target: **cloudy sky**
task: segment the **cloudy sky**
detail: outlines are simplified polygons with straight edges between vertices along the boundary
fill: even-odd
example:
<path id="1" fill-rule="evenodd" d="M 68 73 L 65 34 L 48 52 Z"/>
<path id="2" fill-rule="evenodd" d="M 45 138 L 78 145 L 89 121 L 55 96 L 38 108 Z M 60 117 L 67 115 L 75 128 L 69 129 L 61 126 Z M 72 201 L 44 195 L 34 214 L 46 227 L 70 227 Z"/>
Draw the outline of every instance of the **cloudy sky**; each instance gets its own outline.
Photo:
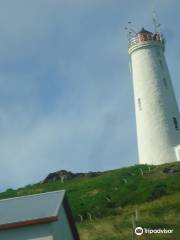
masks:
<path id="1" fill-rule="evenodd" d="M 152 1 L 136 0 L 50 0 L 0 0 L 0 191 L 9 188 L 15 188 L 42 180 L 48 173 L 62 169 L 74 171 L 91 171 L 112 169 L 137 163 L 137 148 L 132 83 L 128 65 L 127 38 L 124 29 L 128 21 L 132 20 L 134 29 L 138 30 L 143 26 L 149 30 L 153 29 L 151 17 L 151 9 Z M 179 12 L 180 6 L 179 0 L 156 0 L 155 5 L 162 28 L 167 41 L 166 48 L 166 55 L 178 101 L 180 105 L 179 81 L 180 71 L 180 30 L 179 26 L 180 18 Z"/>

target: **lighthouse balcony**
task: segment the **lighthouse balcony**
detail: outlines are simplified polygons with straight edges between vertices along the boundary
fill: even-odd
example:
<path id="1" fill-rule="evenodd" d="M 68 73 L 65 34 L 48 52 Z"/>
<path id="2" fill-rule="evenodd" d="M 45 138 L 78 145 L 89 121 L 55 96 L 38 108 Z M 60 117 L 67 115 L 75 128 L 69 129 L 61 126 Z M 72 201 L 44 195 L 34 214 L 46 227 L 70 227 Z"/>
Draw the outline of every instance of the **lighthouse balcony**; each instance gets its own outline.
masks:
<path id="1" fill-rule="evenodd" d="M 128 52 L 130 53 L 136 49 L 140 47 L 143 47 L 147 45 L 160 45 L 163 49 L 164 51 L 164 39 L 162 35 L 163 34 L 157 33 L 153 33 L 146 31 L 142 32 L 140 32 L 133 36 L 129 39 Z"/>

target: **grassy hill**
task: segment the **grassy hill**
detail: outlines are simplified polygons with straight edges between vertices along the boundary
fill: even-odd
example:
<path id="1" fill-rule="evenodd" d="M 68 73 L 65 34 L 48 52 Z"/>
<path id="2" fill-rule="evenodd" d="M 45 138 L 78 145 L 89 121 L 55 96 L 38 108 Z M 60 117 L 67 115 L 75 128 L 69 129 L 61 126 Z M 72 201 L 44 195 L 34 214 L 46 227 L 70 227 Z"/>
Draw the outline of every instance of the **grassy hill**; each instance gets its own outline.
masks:
<path id="1" fill-rule="evenodd" d="M 0 193 L 0 199 L 55 190 L 66 189 L 74 216 L 77 223 L 82 240 L 123 240 L 132 239 L 132 224 L 133 225 L 156 229 L 161 228 L 174 229 L 174 235 L 157 235 L 152 234 L 139 237 L 135 236 L 133 239 L 167 239 L 176 240 L 180 239 L 180 162 L 156 166 L 152 166 L 140 165 L 103 172 L 98 176 L 93 177 L 87 176 L 79 177 L 64 182 L 58 181 L 54 181 L 46 183 L 39 183 L 15 190 L 9 189 L 6 192 Z"/>

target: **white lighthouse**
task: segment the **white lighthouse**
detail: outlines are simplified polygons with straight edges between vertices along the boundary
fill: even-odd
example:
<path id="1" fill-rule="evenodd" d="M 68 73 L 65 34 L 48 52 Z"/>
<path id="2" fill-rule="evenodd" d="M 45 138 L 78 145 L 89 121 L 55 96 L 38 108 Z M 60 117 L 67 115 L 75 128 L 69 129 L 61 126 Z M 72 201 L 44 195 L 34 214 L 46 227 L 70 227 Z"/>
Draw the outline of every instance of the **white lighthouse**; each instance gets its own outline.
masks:
<path id="1" fill-rule="evenodd" d="M 147 31 L 143 28 L 141 31 L 130 37 L 129 42 L 129 50 L 131 70 L 133 82 L 137 132 L 137 137 L 139 157 L 139 164 L 151 164 L 156 165 L 180 160 L 180 116 L 168 69 L 164 55 L 165 47 L 165 43 L 162 34 L 158 33 L 154 33 Z"/>

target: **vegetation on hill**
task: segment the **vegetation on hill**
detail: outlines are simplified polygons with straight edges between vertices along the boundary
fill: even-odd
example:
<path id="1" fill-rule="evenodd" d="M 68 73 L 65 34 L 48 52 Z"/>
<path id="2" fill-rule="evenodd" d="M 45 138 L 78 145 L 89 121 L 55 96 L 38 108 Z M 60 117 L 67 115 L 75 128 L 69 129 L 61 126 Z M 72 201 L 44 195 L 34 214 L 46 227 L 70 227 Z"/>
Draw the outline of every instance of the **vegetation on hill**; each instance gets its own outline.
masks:
<path id="1" fill-rule="evenodd" d="M 46 183 L 39 183 L 15 190 L 9 189 L 6 192 L 0 193 L 0 199 L 24 195 L 57 190 L 62 189 L 66 189 L 72 210 L 75 218 L 78 224 L 82 240 L 116 240 L 136 239 L 162 239 L 162 235 L 147 235 L 139 237 L 132 236 L 132 231 L 133 225 L 151 228 L 161 228 L 174 229 L 174 235 L 163 235 L 163 239 L 180 239 L 180 219 L 180 162 L 158 166 L 136 165 L 131 167 L 123 168 L 104 172 L 96 176 L 83 175 L 63 182 L 61 180 L 55 181 L 50 181 Z"/>

